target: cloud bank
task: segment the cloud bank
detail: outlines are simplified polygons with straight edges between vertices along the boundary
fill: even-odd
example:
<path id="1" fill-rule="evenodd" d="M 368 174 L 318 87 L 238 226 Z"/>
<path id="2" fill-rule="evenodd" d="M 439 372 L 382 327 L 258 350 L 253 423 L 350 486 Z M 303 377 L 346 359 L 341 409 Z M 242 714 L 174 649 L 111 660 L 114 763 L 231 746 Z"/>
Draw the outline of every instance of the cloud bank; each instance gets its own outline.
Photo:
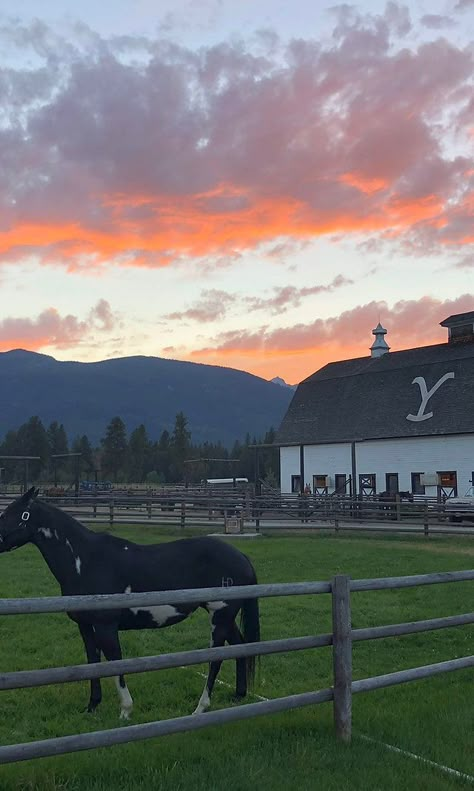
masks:
<path id="1" fill-rule="evenodd" d="M 447 249 L 457 253 L 474 241 L 474 214 L 472 148 L 474 120 L 472 51 L 440 37 L 408 48 L 404 38 L 412 26 L 406 7 L 389 2 L 384 15 L 361 15 L 348 5 L 336 8 L 332 42 L 325 43 L 313 39 L 284 41 L 263 33 L 252 42 L 234 41 L 194 51 L 160 39 L 126 36 L 105 40 L 83 25 L 76 25 L 75 36 L 67 41 L 38 20 L 28 26 L 12 22 L 0 28 L 2 46 L 30 54 L 33 67 L 21 69 L 14 65 L 0 69 L 0 218 L 0 262 L 15 262 L 34 254 L 45 264 L 63 265 L 71 269 L 110 265 L 158 267 L 190 257 L 210 260 L 269 244 L 333 234 L 369 234 L 418 255 Z M 448 17 L 427 15 L 421 23 L 435 31 L 452 23 Z M 471 0 L 458 0 L 459 12 L 471 5 Z"/>
<path id="2" fill-rule="evenodd" d="M 8 317 L 0 321 L 0 350 L 5 351 L 14 348 L 25 348 L 36 351 L 45 347 L 51 346 L 60 350 L 82 345 L 83 341 L 88 341 L 99 333 L 109 333 L 116 325 L 116 319 L 107 300 L 101 299 L 89 312 L 86 318 L 82 320 L 71 314 L 62 316 L 55 308 L 51 307 L 43 311 L 35 318 L 16 318 Z"/>

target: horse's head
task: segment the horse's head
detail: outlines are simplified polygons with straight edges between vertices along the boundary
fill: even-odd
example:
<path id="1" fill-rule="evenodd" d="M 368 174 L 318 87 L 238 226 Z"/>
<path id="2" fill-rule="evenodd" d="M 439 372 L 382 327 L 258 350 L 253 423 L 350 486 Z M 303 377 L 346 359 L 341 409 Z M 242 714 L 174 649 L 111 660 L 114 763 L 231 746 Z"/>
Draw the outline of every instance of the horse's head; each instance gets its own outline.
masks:
<path id="1" fill-rule="evenodd" d="M 33 532 L 33 526 L 31 522 L 31 508 L 35 500 L 39 493 L 39 490 L 33 487 L 11 503 L 0 515 L 0 553 L 8 551 L 22 546 L 32 539 Z"/>

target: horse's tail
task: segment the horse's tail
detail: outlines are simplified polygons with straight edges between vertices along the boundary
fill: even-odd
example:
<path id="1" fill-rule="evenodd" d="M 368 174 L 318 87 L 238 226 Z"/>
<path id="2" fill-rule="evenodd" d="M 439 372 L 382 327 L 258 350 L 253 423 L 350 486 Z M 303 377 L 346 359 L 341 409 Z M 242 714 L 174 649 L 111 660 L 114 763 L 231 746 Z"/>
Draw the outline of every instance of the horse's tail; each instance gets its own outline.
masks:
<path id="1" fill-rule="evenodd" d="M 244 600 L 241 610 L 241 631 L 245 643 L 252 642 L 256 642 L 260 641 L 260 629 L 259 606 L 257 598 Z M 255 676 L 256 660 L 261 657 L 248 656 L 246 660 L 247 679 L 250 686 L 253 684 Z"/>

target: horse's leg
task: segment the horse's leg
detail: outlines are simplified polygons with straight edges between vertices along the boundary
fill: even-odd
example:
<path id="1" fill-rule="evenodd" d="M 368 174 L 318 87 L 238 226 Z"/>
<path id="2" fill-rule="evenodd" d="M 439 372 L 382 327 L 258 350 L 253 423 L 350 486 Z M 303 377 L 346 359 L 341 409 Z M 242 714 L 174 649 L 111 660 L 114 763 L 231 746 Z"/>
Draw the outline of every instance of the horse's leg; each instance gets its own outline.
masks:
<path id="1" fill-rule="evenodd" d="M 120 660 L 122 657 L 122 653 L 118 633 L 117 625 L 100 625 L 95 627 L 95 633 L 97 642 L 106 659 L 109 660 Z M 120 719 L 129 719 L 133 706 L 133 700 L 127 686 L 123 675 L 115 677 L 115 681 L 121 705 Z"/>
<path id="2" fill-rule="evenodd" d="M 223 660 L 210 662 L 208 674 L 205 686 L 197 706 L 193 714 L 200 714 L 206 711 L 210 705 L 210 700 L 213 688 Z M 219 647 L 223 646 L 228 638 L 229 625 L 228 620 L 223 618 L 220 611 L 211 611 L 211 636 L 210 647 Z"/>
<path id="3" fill-rule="evenodd" d="M 84 644 L 88 663 L 96 663 L 101 661 L 100 650 L 97 645 L 93 628 L 90 624 L 80 623 L 78 625 Z M 87 710 L 90 713 L 94 711 L 100 703 L 102 698 L 100 678 L 90 680 L 90 698 Z"/>
<path id="4" fill-rule="evenodd" d="M 247 693 L 247 677 L 246 660 L 245 657 L 236 660 L 236 697 L 245 697 Z M 244 639 L 237 625 L 234 620 L 231 626 L 228 633 L 227 639 L 230 645 L 238 645 L 244 643 Z"/>

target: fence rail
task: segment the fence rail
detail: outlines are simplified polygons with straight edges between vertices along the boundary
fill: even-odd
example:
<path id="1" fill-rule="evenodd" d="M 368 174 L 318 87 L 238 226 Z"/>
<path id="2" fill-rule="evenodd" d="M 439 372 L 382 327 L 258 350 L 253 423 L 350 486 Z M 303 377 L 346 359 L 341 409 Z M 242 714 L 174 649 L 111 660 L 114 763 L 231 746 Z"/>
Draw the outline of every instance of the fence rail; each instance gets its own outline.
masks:
<path id="1" fill-rule="evenodd" d="M 354 681 L 352 677 L 352 642 L 384 638 L 470 624 L 474 623 L 474 612 L 421 621 L 373 627 L 353 630 L 351 624 L 351 592 L 412 587 L 422 585 L 474 581 L 474 569 L 464 571 L 400 577 L 351 580 L 347 575 L 338 575 L 329 582 L 292 583 L 210 588 L 174 591 L 86 596 L 53 597 L 15 600 L 0 599 L 0 615 L 43 613 L 119 608 L 183 602 L 211 601 L 279 596 L 332 594 L 333 633 L 198 650 L 90 664 L 4 673 L 0 675 L 0 689 L 24 688 L 168 668 L 193 665 L 208 661 L 312 649 L 332 645 L 334 681 L 332 688 L 289 696 L 199 715 L 187 716 L 144 724 L 0 747 L 0 763 L 13 762 L 140 740 L 167 734 L 189 731 L 333 700 L 336 734 L 341 739 L 350 743 L 352 720 L 352 695 L 358 693 L 429 677 L 437 674 L 474 666 L 474 655 Z"/>
<path id="2" fill-rule="evenodd" d="M 390 498 L 381 495 L 369 496 L 358 499 L 335 495 L 289 495 L 263 494 L 257 497 L 249 491 L 229 490 L 221 492 L 179 488 L 162 494 L 130 493 L 85 494 L 44 498 L 82 521 L 98 525 L 131 524 L 159 524 L 176 529 L 222 527 L 231 519 L 237 519 L 240 525 L 252 530 L 304 528 L 319 529 L 333 529 L 337 532 L 356 530 L 394 530 L 398 532 L 421 532 L 425 535 L 435 532 L 458 532 L 474 534 L 474 507 L 472 514 L 454 515 L 450 502 L 414 495 L 407 500 L 398 495 Z M 5 493 L 0 496 L 0 511 L 15 497 Z M 452 523 L 462 521 L 464 525 L 460 526 Z"/>

